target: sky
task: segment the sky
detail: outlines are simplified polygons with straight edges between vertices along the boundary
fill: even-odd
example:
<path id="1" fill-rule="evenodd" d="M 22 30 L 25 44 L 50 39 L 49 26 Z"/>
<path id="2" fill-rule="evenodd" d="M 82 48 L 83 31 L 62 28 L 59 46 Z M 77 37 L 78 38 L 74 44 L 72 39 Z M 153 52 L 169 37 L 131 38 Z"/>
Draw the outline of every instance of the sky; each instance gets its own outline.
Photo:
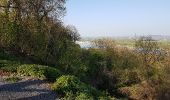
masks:
<path id="1" fill-rule="evenodd" d="M 137 35 L 170 35 L 170 0 L 68 0 L 66 4 L 67 12 L 65 17 L 64 18 L 64 23 L 67 25 L 73 25 L 77 28 L 79 32 L 82 37 L 94 37 L 103 36 L 107 37 L 112 36 L 131 36 L 136 34 Z"/>

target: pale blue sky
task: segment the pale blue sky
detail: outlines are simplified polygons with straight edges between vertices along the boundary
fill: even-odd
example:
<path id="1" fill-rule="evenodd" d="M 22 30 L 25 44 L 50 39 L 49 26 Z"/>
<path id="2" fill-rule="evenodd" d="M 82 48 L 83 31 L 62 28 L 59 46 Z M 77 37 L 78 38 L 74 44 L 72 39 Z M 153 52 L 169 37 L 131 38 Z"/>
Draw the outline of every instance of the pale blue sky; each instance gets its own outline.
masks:
<path id="1" fill-rule="evenodd" d="M 67 4 L 66 5 L 67 9 L 67 13 L 64 19 L 65 24 L 70 24 L 76 26 L 82 36 L 90 36 L 88 37 L 95 36 L 121 36 L 134 35 L 135 33 L 138 35 L 145 35 L 143 34 L 150 35 L 170 35 L 170 0 L 68 0 Z"/>

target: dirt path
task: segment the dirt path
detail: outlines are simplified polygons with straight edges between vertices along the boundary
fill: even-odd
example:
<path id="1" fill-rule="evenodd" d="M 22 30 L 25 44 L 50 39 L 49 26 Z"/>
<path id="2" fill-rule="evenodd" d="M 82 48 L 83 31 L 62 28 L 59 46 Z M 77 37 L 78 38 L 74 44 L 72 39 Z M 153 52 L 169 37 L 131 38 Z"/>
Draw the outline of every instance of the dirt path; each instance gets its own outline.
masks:
<path id="1" fill-rule="evenodd" d="M 3 81 L 3 80 L 0 76 L 0 100 L 56 100 L 56 94 L 52 91 L 50 90 L 49 85 L 46 81 L 40 80 L 24 80 L 14 83 L 10 83 Z"/>

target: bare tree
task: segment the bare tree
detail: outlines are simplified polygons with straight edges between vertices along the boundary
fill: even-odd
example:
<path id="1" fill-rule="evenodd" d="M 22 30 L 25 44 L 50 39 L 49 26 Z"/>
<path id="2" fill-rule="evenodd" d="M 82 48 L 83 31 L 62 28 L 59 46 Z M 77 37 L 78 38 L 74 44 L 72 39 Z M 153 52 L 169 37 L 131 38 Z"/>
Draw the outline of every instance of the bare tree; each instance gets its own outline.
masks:
<path id="1" fill-rule="evenodd" d="M 72 38 L 74 42 L 80 39 L 80 35 L 78 31 L 75 26 L 71 25 L 69 25 L 65 28 L 69 31 L 68 32 Z"/>

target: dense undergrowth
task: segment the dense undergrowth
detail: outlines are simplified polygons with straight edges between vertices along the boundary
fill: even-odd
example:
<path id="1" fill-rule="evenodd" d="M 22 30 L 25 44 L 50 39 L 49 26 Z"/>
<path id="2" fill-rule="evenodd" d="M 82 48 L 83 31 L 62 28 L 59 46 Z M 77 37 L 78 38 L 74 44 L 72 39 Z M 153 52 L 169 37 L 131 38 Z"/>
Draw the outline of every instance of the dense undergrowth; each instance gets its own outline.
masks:
<path id="1" fill-rule="evenodd" d="M 169 98 L 169 65 L 168 60 L 170 59 L 166 56 L 160 57 L 160 61 L 155 61 L 155 63 L 147 62 L 147 63 L 143 61 L 143 57 L 141 53 L 137 53 L 134 51 L 123 48 L 118 48 L 115 46 L 110 48 L 101 48 L 87 49 L 89 50 L 79 48 L 78 52 L 74 56 L 79 59 L 75 65 L 75 61 L 70 61 L 73 59 L 68 59 L 70 63 L 70 66 L 55 66 L 51 67 L 47 65 L 35 64 L 29 60 L 25 59 L 24 61 L 18 57 L 11 54 L 11 56 L 2 51 L 1 50 L 0 57 L 0 70 L 14 73 L 19 77 L 30 77 L 42 79 L 46 79 L 54 83 L 51 88 L 59 95 L 59 97 L 65 100 L 80 100 L 84 99 L 93 100 L 108 100 L 117 98 L 130 99 L 141 99 L 145 100 L 158 99 L 163 98 L 168 100 Z M 15 81 L 15 78 L 9 78 L 9 80 Z"/>
<path id="2" fill-rule="evenodd" d="M 94 87 L 90 85 L 80 81 L 81 80 L 73 75 L 68 75 L 68 72 L 65 73 L 55 67 L 51 67 L 43 65 L 34 64 L 30 62 L 30 60 L 27 61 L 27 60 L 24 61 L 19 58 L 21 57 L 17 57 L 11 54 L 11 57 L 7 54 L 2 51 L 0 51 L 0 70 L 5 72 L 9 72 L 12 74 L 7 78 L 5 79 L 6 81 L 11 82 L 16 82 L 22 78 L 27 77 L 42 79 L 46 79 L 51 82 L 54 82 L 53 86 L 52 84 L 52 89 L 58 94 L 61 99 L 66 100 L 70 99 L 74 100 L 74 99 L 79 100 L 86 99 L 91 100 L 98 99 L 105 100 L 109 100 L 112 98 L 110 97 L 98 90 Z M 14 76 L 11 76 L 12 75 Z"/>
<path id="3" fill-rule="evenodd" d="M 127 46 L 127 41 L 125 46 L 117 45 L 113 40 L 107 39 L 100 39 L 93 42 L 94 48 L 82 49 L 79 45 L 75 43 L 80 37 L 77 30 L 74 26 L 68 26 L 64 25 L 61 19 L 65 13 L 65 4 L 67 0 L 1 0 L 0 4 L 2 8 L 0 12 L 0 74 L 4 75 L 13 74 L 20 78 L 24 77 L 28 77 L 44 79 L 54 82 L 52 88 L 62 99 L 73 100 L 75 99 L 80 100 L 97 100 L 99 99 L 104 100 L 117 98 L 122 99 L 156 100 L 154 99 L 163 100 L 170 100 L 170 55 L 169 51 L 161 46 L 154 40 L 149 37 L 143 37 L 129 45 L 135 45 L 133 49 Z M 15 81 L 15 77 L 6 80 Z"/>

